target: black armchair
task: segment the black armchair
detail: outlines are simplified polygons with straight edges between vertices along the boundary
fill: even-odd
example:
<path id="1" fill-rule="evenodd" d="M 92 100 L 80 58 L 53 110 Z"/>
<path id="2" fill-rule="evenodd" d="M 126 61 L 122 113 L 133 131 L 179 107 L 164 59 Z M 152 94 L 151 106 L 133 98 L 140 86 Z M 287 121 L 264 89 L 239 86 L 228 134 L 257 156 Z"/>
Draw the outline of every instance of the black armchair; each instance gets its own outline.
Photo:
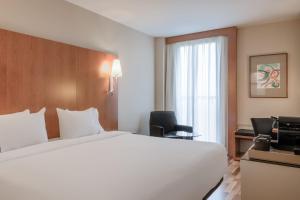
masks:
<path id="1" fill-rule="evenodd" d="M 182 131 L 186 132 L 193 133 L 193 127 L 190 126 L 178 125 L 176 120 L 175 113 L 172 111 L 152 111 L 150 115 L 150 136 L 162 137 L 175 136 L 177 131 Z"/>

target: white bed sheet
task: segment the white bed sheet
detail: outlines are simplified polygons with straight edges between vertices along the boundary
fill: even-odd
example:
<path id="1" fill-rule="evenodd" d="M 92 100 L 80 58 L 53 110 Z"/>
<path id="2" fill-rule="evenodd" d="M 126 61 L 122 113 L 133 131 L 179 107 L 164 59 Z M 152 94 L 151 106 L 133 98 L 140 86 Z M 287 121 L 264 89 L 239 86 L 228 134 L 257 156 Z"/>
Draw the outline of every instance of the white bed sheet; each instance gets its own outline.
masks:
<path id="1" fill-rule="evenodd" d="M 225 173 L 227 164 L 226 151 L 221 145 L 211 143 L 159 138 L 138 135 L 122 132 L 111 132 L 98 135 L 66 140 L 54 141 L 0 154 L 0 199 L 9 200 L 122 200 L 199 200 L 218 183 Z"/>

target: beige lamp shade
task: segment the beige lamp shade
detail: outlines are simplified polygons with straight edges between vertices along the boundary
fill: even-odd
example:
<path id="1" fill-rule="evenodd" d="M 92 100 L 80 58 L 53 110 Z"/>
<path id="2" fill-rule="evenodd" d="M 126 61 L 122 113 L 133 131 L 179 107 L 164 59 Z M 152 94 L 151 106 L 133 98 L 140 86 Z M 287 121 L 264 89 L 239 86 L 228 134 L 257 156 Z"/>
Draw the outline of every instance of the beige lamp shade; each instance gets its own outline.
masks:
<path id="1" fill-rule="evenodd" d="M 111 74 L 111 77 L 116 78 L 122 77 L 122 73 L 121 64 L 119 59 L 115 59 L 113 62 Z"/>

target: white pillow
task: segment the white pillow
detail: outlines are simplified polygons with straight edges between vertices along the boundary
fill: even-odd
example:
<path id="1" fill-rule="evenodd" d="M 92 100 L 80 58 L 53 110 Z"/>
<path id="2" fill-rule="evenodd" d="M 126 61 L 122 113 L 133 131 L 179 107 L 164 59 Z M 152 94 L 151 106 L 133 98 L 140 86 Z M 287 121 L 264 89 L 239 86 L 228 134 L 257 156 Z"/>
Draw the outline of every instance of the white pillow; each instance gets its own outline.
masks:
<path id="1" fill-rule="evenodd" d="M 29 111 L 22 114 L 16 114 L 4 117 L 5 116 L 0 116 L 0 144 L 1 152 L 3 152 L 23 147 L 36 144 L 42 143 L 48 141 L 44 118 L 45 109 L 43 109 L 37 113 L 33 114 L 29 114 Z"/>
<path id="2" fill-rule="evenodd" d="M 98 113 L 97 109 L 93 108 L 88 109 L 83 111 L 73 111 L 65 110 L 57 108 L 57 110 L 59 121 L 60 137 L 63 139 L 73 138 L 91 135 L 100 133 L 101 129 L 101 125 L 99 124 L 98 117 Z"/>
<path id="3" fill-rule="evenodd" d="M 99 121 L 99 113 L 97 108 L 92 107 L 88 109 L 83 111 L 71 111 L 72 112 L 91 112 L 93 116 L 92 120 L 94 121 L 95 125 L 97 128 L 98 129 L 101 131 L 105 131 L 104 130 Z M 71 110 L 66 109 L 66 111 L 70 111 Z"/>
<path id="4" fill-rule="evenodd" d="M 10 118 L 19 117 L 17 116 L 22 116 L 30 114 L 29 110 L 27 109 L 21 112 L 12 113 L 10 114 L 0 115 L 0 119 Z"/>
<path id="5" fill-rule="evenodd" d="M 98 109 L 96 108 L 91 108 L 89 109 L 93 114 L 94 115 L 93 119 L 96 125 L 100 131 L 104 131 L 104 130 L 100 123 L 99 122 L 99 116 Z"/>
<path id="6" fill-rule="evenodd" d="M 34 119 L 32 119 L 37 127 L 40 133 L 40 138 L 39 138 L 41 142 L 38 143 L 47 142 L 48 142 L 48 137 L 46 128 L 45 117 L 46 108 L 42 108 L 41 110 L 35 113 L 31 113 L 31 117 Z"/>
<path id="7" fill-rule="evenodd" d="M 100 131 L 104 131 L 104 130 L 99 121 L 99 113 L 97 108 L 92 107 L 88 109 L 83 111 L 71 111 L 68 109 L 66 109 L 66 111 L 75 112 L 91 112 L 93 116 L 92 120 L 94 121 L 95 125 Z"/>

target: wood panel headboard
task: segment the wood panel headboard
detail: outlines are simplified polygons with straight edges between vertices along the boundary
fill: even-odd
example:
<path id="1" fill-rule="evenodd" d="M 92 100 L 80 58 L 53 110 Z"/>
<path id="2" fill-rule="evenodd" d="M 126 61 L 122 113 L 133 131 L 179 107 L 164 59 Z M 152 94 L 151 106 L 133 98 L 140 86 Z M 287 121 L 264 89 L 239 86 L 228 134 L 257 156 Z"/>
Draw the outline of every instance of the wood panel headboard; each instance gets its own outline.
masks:
<path id="1" fill-rule="evenodd" d="M 115 89 L 113 97 L 107 93 L 109 85 L 109 75 L 114 55 L 78 47 L 22 34 L 0 29 L 0 114 L 4 114 L 21 111 L 29 108 L 33 113 L 46 106 L 46 125 L 49 138 L 59 137 L 59 132 L 58 119 L 56 111 L 56 107 L 74 110 L 81 110 L 90 107 L 95 107 L 99 109 L 101 125 L 107 130 L 117 129 L 118 119 L 117 89 Z"/>

